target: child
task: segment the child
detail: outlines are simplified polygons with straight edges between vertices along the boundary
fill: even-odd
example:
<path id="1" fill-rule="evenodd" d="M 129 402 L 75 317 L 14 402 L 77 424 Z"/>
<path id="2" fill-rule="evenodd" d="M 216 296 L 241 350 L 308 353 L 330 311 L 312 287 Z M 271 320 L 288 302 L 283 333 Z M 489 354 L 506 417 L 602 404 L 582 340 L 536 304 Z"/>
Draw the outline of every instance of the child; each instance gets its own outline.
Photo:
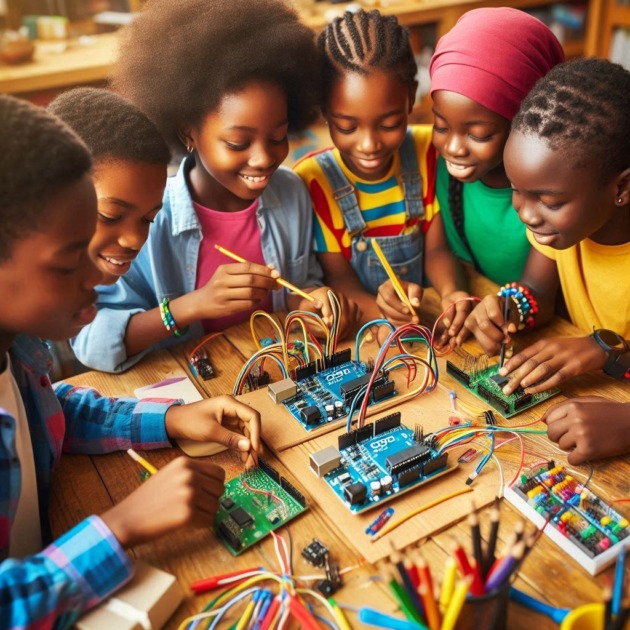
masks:
<path id="1" fill-rule="evenodd" d="M 511 203 L 511 190 L 503 162 L 503 150 L 509 134 L 510 122 L 534 84 L 553 67 L 564 60 L 562 47 L 550 29 L 538 19 L 516 8 L 477 8 L 464 14 L 450 32 L 440 39 L 430 64 L 431 90 L 434 117 L 433 144 L 440 154 L 438 162 L 436 188 L 448 244 L 459 258 L 471 264 L 485 276 L 500 284 L 521 276 L 530 248 L 523 227 Z"/>
<path id="2" fill-rule="evenodd" d="M 171 153 L 154 124 L 137 108 L 109 90 L 90 88 L 79 88 L 64 93 L 51 102 L 48 109 L 72 128 L 88 147 L 93 159 L 93 180 L 97 195 L 98 213 L 96 232 L 90 244 L 89 253 L 103 275 L 102 284 L 112 284 L 128 271 L 132 262 L 148 238 L 149 229 L 161 207 Z"/>
<path id="3" fill-rule="evenodd" d="M 434 247 L 442 230 L 434 195 L 436 155 L 431 146 L 430 126 L 407 128 L 407 121 L 415 100 L 417 68 L 407 30 L 399 25 L 395 17 L 382 15 L 377 11 L 360 11 L 335 19 L 318 37 L 323 76 L 323 110 L 335 148 L 306 158 L 294 167 L 308 186 L 316 214 L 315 237 L 316 249 L 327 280 L 335 289 L 351 298 L 369 318 L 381 316 L 372 296 L 388 277 L 370 244 L 372 238 L 377 239 L 386 257 L 402 280 L 423 283 L 423 261 L 427 277 L 439 292 L 445 306 L 460 296 L 462 282 L 457 276 L 455 261 L 447 247 Z M 412 303 L 419 304 L 421 290 L 412 295 Z M 379 305 L 385 312 L 387 304 Z"/>
<path id="4" fill-rule="evenodd" d="M 502 340 L 508 341 L 520 322 L 540 325 L 552 316 L 556 293 L 561 287 L 573 323 L 585 332 L 585 337 L 547 339 L 534 344 L 507 361 L 500 373 L 511 376 L 504 392 L 511 393 L 519 384 L 532 393 L 546 390 L 578 374 L 601 368 L 614 377 L 630 379 L 630 354 L 626 340 L 630 338 L 630 284 L 627 280 L 630 256 L 630 73 L 620 66 L 600 59 L 582 59 L 559 65 L 538 82 L 515 117 L 505 151 L 505 167 L 513 188 L 513 202 L 533 247 L 520 283 L 524 288 L 510 301 L 508 322 L 503 319 L 501 298 L 493 295 L 483 299 L 465 323 L 489 355 L 498 352 Z M 627 404 L 580 402 L 575 403 L 588 412 L 588 423 L 593 425 L 611 413 L 611 406 L 617 409 L 617 420 L 592 437 L 599 445 L 591 447 L 594 454 L 602 457 L 615 441 L 611 434 L 618 436 L 618 444 L 626 444 Z M 586 448 L 580 446 L 586 433 L 577 438 L 575 464 Z M 556 439 L 560 434 L 550 430 L 558 415 L 549 411 L 550 435 Z M 511 297 L 515 290 L 508 285 L 500 293 Z M 535 299 L 538 304 L 538 313 L 527 311 Z M 560 440 L 560 446 L 571 446 L 574 442 Z"/>
<path id="5" fill-rule="evenodd" d="M 280 0 L 253 3 L 248 0 L 187 0 L 180 2 L 157 0 L 148 4 L 128 30 L 113 81 L 114 87 L 150 117 L 176 154 L 187 152 L 176 177 L 168 181 L 163 210 L 158 214 L 147 243 L 125 276 L 112 286 L 99 288 L 99 315 L 72 343 L 78 357 L 85 365 L 108 371 L 125 370 L 156 345 L 164 346 L 183 336 L 218 330 L 247 319 L 253 310 L 310 309 L 321 306 L 324 317 L 331 317 L 325 288 L 320 288 L 322 272 L 311 250 L 312 225 L 309 195 L 297 176 L 280 165 L 288 153 L 287 131 L 304 128 L 313 118 L 317 94 L 316 50 L 311 30 L 301 24 L 295 12 Z M 278 275 L 314 294 L 316 304 L 278 289 Z M 216 243 L 252 262 L 234 264 L 213 247 Z M 352 322 L 356 311 L 346 302 L 345 315 Z M 168 55 L 163 53 L 168 40 Z"/>
<path id="6" fill-rule="evenodd" d="M 50 354 L 38 337 L 61 339 L 74 334 L 96 315 L 94 287 L 102 278 L 87 252 L 96 221 L 96 196 L 90 176 L 91 162 L 88 150 L 71 130 L 50 114 L 26 102 L 0 94 L 0 283 L 2 294 L 11 296 L 0 311 L 0 480 L 0 628 L 69 628 L 81 613 L 103 600 L 132 576 L 133 569 L 123 549 L 189 525 L 210 526 L 223 490 L 224 470 L 208 462 L 177 458 L 119 504 L 99 516 L 91 516 L 53 543 L 47 516 L 53 468 L 63 451 L 93 453 L 131 447 L 143 449 L 169 446 L 169 439 L 180 437 L 219 441 L 239 450 L 245 458 L 259 449 L 260 415 L 227 396 L 185 406 L 100 397 L 94 390 L 61 384 L 54 391 L 47 376 Z M 217 421 L 223 417 L 249 423 L 251 440 L 227 430 Z"/>
<path id="7" fill-rule="evenodd" d="M 436 189 L 443 229 L 438 246 L 448 244 L 459 259 L 471 264 L 484 275 L 501 284 L 521 275 L 530 248 L 524 229 L 511 203 L 512 193 L 503 163 L 503 150 L 509 134 L 510 122 L 534 83 L 564 59 L 562 48 L 550 29 L 537 19 L 522 11 L 506 7 L 475 9 L 464 14 L 447 34 L 439 40 L 430 65 L 434 120 L 433 143 L 440 155 L 437 165 Z M 398 323 L 409 320 L 406 311 L 389 283 L 382 287 L 379 304 L 388 304 L 387 317 Z M 450 336 L 456 335 L 460 327 L 453 324 L 448 332 Z M 409 292 L 418 291 L 418 287 L 410 286 Z"/>

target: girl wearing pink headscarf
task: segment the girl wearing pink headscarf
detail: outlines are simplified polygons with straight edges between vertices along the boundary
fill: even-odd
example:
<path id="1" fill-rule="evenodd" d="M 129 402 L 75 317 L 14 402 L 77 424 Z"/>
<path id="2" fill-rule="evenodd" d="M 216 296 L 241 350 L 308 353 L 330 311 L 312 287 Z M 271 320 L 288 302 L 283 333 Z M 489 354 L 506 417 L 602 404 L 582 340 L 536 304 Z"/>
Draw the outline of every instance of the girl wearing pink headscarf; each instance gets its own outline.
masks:
<path id="1" fill-rule="evenodd" d="M 562 47 L 550 29 L 533 16 L 514 8 L 480 8 L 464 14 L 450 32 L 440 39 L 430 64 L 434 120 L 433 143 L 441 156 L 438 164 L 436 188 L 448 242 L 456 255 L 499 284 L 503 284 L 521 276 L 529 250 L 525 229 L 512 205 L 510 184 L 503 165 L 503 150 L 509 134 L 511 121 L 534 84 L 564 59 Z"/>

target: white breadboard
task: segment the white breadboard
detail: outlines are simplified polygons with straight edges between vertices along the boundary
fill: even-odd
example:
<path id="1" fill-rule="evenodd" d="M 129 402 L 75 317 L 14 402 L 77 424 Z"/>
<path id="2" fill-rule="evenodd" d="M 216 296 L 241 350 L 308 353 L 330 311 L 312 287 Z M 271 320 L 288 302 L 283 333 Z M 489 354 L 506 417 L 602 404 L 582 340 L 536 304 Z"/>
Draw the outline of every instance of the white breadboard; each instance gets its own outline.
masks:
<path id="1" fill-rule="evenodd" d="M 592 575 L 596 575 L 613 563 L 623 547 L 630 545 L 630 535 L 612 544 L 609 548 L 592 555 L 588 552 L 586 547 L 574 541 L 562 532 L 558 523 L 552 518 L 544 529 L 544 533 L 577 562 L 588 572 Z M 540 529 L 547 523 L 547 516 L 540 513 L 517 491 L 509 487 L 504 490 L 505 499 L 509 502 Z M 611 513 L 624 519 L 598 497 L 587 490 L 590 496 L 599 501 L 601 505 L 606 506 Z M 589 521 L 584 517 L 585 522 Z"/>

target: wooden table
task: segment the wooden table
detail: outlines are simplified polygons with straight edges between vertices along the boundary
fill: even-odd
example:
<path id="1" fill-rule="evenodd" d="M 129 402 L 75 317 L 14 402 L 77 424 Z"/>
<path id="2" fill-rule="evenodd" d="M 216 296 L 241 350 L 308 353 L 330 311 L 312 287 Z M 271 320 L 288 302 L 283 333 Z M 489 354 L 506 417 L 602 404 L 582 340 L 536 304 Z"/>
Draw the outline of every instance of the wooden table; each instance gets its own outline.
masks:
<path id="1" fill-rule="evenodd" d="M 89 514 L 100 513 L 130 493 L 139 483 L 136 465 L 124 452 L 103 456 L 64 455 L 57 472 L 51 517 L 54 533 L 59 535 Z M 197 579 L 252 566 L 276 566 L 272 542 L 268 539 L 237 558 L 232 558 L 209 531 L 183 531 L 152 543 L 136 547 L 130 554 L 176 575 L 185 591 Z M 600 579 L 593 579 L 570 557 L 544 536 L 524 564 L 516 583 L 517 587 L 555 606 L 568 607 L 600 599 Z M 300 551 L 315 535 L 329 547 L 333 558 L 343 567 L 357 565 L 361 560 L 348 542 L 348 536 L 364 536 L 362 532 L 340 531 L 317 502 L 311 502 L 312 508 L 291 524 L 294 543 L 295 574 L 313 574 L 314 570 L 300 556 Z M 108 395 L 130 395 L 135 388 L 161 380 L 174 371 L 187 369 L 185 350 L 191 349 L 190 345 L 152 354 L 128 373 L 118 376 L 92 372 L 69 379 L 73 384 L 94 386 Z M 254 349 L 247 325 L 240 325 L 226 332 L 225 336 L 212 342 L 212 362 L 218 373 L 217 378 L 206 382 L 204 393 L 210 395 L 230 392 L 237 372 Z M 335 597 L 343 603 L 366 604 L 392 613 L 398 609 L 383 584 L 374 580 L 375 567 L 364 566 L 344 576 L 344 586 Z M 630 497 L 630 462 L 624 457 L 595 464 L 590 488 L 607 499 Z M 436 575 L 440 577 L 453 534 L 468 546 L 471 540 L 466 521 L 456 523 L 421 544 L 422 552 Z M 616 400 L 630 400 L 629 388 L 600 374 L 590 374 L 573 380 L 562 388 L 566 396 L 598 393 Z M 531 628 L 533 622 L 541 630 L 557 627 L 551 621 L 515 604 L 511 604 L 509 629 Z M 545 436 L 526 437 L 526 449 L 536 454 L 528 462 L 548 458 L 565 461 Z M 184 618 L 201 610 L 212 597 L 188 595 L 167 627 L 175 628 Z M 526 343 L 545 336 L 580 334 L 573 326 L 557 318 L 549 327 L 527 334 Z M 499 548 L 521 516 L 503 500 Z M 228 480 L 242 471 L 237 457 L 231 453 L 221 453 L 213 459 L 225 468 Z M 437 313 L 437 296 L 428 289 L 421 310 L 424 321 L 433 321 Z M 514 472 L 519 456 L 518 450 L 505 448 L 499 454 L 507 476 Z M 177 448 L 150 452 L 149 459 L 159 468 L 179 454 Z M 494 288 L 486 279 L 472 278 L 472 289 L 480 295 Z M 280 460 L 270 455 L 269 459 L 284 475 L 296 479 L 282 462 L 280 453 Z M 620 512 L 630 517 L 630 508 L 618 503 Z M 486 512 L 481 515 L 482 525 L 488 525 Z M 349 621 L 358 623 L 352 613 L 348 613 Z M 407 404 L 422 404 L 422 399 Z M 475 483 L 483 483 L 483 474 Z"/>

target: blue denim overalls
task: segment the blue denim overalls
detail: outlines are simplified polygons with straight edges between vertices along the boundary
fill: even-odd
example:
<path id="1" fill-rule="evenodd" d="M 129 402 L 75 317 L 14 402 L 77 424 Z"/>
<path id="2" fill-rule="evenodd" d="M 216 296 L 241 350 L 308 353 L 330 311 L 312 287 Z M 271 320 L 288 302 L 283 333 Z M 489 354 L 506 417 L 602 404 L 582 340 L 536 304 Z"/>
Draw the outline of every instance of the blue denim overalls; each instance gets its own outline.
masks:
<path id="1" fill-rule="evenodd" d="M 315 156 L 332 189 L 334 198 L 342 211 L 345 225 L 351 238 L 351 265 L 359 277 L 365 289 L 376 295 L 379 286 L 389 278 L 368 241 L 363 235 L 367 227 L 360 210 L 354 188 L 329 150 Z M 401 279 L 423 285 L 423 250 L 424 238 L 419 222 L 409 234 L 376 238 L 392 268 Z M 408 129 L 400 150 L 401 169 L 398 178 L 403 189 L 406 209 L 406 221 L 417 218 L 421 221 L 424 217 L 424 209 L 422 199 L 422 182 L 417 158 L 416 149 L 411 130 Z"/>

